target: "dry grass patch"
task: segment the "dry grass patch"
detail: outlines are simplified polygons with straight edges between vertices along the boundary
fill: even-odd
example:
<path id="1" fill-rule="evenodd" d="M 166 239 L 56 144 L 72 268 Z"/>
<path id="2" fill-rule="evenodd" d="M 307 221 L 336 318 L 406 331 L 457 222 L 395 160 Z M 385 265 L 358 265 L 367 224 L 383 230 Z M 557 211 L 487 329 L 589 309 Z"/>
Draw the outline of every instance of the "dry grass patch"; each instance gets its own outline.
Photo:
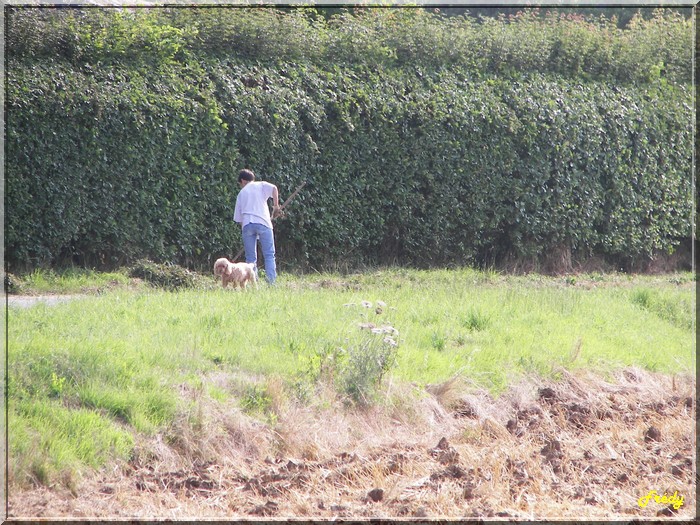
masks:
<path id="1" fill-rule="evenodd" d="M 40 489 L 10 493 L 10 516 L 174 518 L 211 517 L 241 518 L 428 517 L 471 518 L 605 518 L 644 519 L 667 516 L 689 519 L 695 515 L 695 378 L 683 376 L 666 376 L 631 368 L 608 380 L 583 372 L 572 374 L 562 370 L 559 381 L 527 380 L 495 399 L 459 377 L 424 389 L 406 384 L 388 384 L 383 403 L 363 409 L 350 409 L 339 400 L 319 397 L 302 406 L 276 382 L 268 383 L 276 420 L 264 422 L 244 412 L 191 391 L 193 412 L 166 433 L 145 441 L 132 461 L 85 478 L 75 496 L 65 492 Z M 678 509 L 652 501 L 643 509 L 637 502 L 651 490 L 685 497 Z"/>

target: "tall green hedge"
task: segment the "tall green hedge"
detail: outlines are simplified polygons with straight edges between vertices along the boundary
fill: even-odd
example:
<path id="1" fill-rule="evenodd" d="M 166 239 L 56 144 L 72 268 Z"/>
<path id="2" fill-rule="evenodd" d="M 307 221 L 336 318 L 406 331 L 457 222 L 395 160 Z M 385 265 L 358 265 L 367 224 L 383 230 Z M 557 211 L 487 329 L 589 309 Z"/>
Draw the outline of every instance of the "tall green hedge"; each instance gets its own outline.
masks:
<path id="1" fill-rule="evenodd" d="M 197 84 L 204 79 L 201 72 L 169 67 L 150 72 L 118 69 L 88 73 L 59 65 L 42 64 L 14 69 L 8 77 L 6 193 L 6 257 L 13 265 L 26 260 L 36 264 L 66 263 L 76 257 L 78 263 L 93 265 L 125 263 L 143 255 L 191 264 L 213 250 L 222 250 L 233 245 L 232 227 L 222 228 L 236 195 L 229 176 L 238 165 L 238 152 L 207 86 Z"/>
<path id="2" fill-rule="evenodd" d="M 220 255 L 233 255 L 240 246 L 240 233 L 232 221 L 236 172 L 245 166 L 279 186 L 283 198 L 304 180 L 308 183 L 276 230 L 281 264 L 295 266 L 370 263 L 429 265 L 497 263 L 510 256 L 542 260 L 597 255 L 624 262 L 671 250 L 691 235 L 693 98 L 684 53 L 666 40 L 669 35 L 686 35 L 687 22 L 674 16 L 636 22 L 627 33 L 605 23 L 558 17 L 541 21 L 526 14 L 512 20 L 474 22 L 462 17 L 447 19 L 418 10 L 373 10 L 323 19 L 317 11 L 300 9 L 285 13 L 269 9 L 37 10 L 17 9 L 8 16 L 5 255 L 10 269 L 73 263 L 95 266 L 120 265 L 143 257 L 205 267 Z M 627 41 L 647 43 L 634 58 Z"/>

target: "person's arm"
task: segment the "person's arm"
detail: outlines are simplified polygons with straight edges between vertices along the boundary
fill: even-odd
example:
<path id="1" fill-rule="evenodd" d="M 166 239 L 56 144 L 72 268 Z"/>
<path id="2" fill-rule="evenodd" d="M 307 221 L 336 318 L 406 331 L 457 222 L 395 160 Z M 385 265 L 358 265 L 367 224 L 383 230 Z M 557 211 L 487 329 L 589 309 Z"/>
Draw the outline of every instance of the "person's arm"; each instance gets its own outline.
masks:
<path id="1" fill-rule="evenodd" d="M 273 219 L 277 217 L 281 214 L 281 211 L 279 203 L 279 194 L 277 186 L 273 185 L 272 195 L 273 203 L 273 210 L 272 217 Z"/>
<path id="2" fill-rule="evenodd" d="M 273 189 L 272 195 L 273 203 L 273 207 L 275 208 L 279 208 L 279 194 L 277 186 L 274 186 Z"/>

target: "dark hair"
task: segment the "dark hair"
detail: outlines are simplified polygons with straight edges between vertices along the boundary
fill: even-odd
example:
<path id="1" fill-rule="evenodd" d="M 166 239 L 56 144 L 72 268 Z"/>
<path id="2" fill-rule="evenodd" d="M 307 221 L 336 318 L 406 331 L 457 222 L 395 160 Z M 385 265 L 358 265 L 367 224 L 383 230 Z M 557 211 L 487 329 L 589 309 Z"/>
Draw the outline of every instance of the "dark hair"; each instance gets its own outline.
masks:
<path id="1" fill-rule="evenodd" d="M 255 180 L 255 175 L 252 170 L 246 169 L 242 169 L 239 173 L 238 178 L 238 182 L 241 182 L 242 180 L 251 181 Z"/>

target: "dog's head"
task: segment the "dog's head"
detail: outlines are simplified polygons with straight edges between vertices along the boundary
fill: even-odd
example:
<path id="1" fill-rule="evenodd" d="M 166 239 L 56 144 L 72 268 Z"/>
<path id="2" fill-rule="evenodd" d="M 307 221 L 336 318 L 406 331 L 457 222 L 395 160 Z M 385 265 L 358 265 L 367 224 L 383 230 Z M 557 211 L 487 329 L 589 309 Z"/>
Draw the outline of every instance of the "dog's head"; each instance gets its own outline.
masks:
<path id="1" fill-rule="evenodd" d="M 215 262 L 213 270 L 215 275 L 218 276 L 225 275 L 229 275 L 231 271 L 230 266 L 230 261 L 225 258 L 220 258 Z"/>

